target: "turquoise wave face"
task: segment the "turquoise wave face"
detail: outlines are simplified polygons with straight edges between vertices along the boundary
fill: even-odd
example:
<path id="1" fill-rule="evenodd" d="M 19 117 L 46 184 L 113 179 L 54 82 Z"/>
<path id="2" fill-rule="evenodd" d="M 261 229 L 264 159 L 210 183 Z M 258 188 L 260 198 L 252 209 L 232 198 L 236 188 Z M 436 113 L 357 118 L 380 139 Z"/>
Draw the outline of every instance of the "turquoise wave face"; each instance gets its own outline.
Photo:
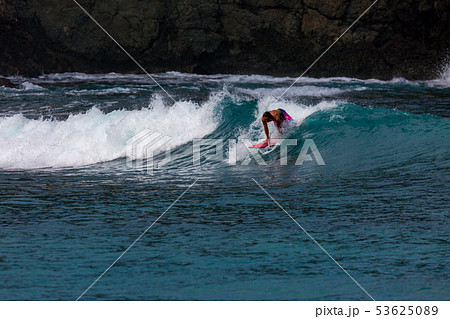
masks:
<path id="1" fill-rule="evenodd" d="M 19 89 L 0 88 L 0 300 L 76 300 L 97 277 L 193 183 L 198 180 L 117 263 L 83 296 L 85 300 L 371 300 L 288 216 L 286 211 L 377 300 L 446 300 L 450 295 L 448 204 L 450 200 L 448 192 L 450 159 L 449 87 L 446 78 L 423 83 L 396 79 L 388 82 L 342 78 L 302 79 L 280 99 L 276 99 L 294 79 L 262 76 L 198 75 L 171 73 L 155 75 L 178 102 L 177 106 L 144 76 L 115 74 L 91 75 L 73 73 L 48 75 L 35 79 L 11 78 Z M 249 152 L 242 141 L 259 142 L 265 137 L 260 116 L 268 109 L 284 108 L 296 121 L 278 137 L 297 141 L 297 145 L 286 146 L 287 157 L 281 156 L 282 143 L 268 152 L 257 152 L 266 165 L 259 165 L 254 157 L 246 164 Z M 129 140 L 148 129 L 170 138 L 165 143 L 172 156 L 166 164 L 149 172 L 145 161 L 126 148 Z M 224 148 L 223 158 L 207 159 L 216 149 L 214 145 L 203 145 L 198 166 L 193 159 L 193 142 L 199 139 L 222 139 Z M 300 165 L 295 165 L 307 141 L 313 141 L 325 165 L 319 165 L 315 155 Z M 168 154 L 157 152 L 153 162 L 160 164 Z M 284 211 L 256 185 L 255 180 L 283 207 Z M 277 138 L 275 126 L 269 124 L 271 136 Z M 236 158 L 236 166 L 227 159 Z"/>
<path id="2" fill-rule="evenodd" d="M 389 165 L 412 165 L 422 162 L 434 163 L 442 167 L 449 164 L 448 159 L 448 140 L 450 128 L 448 119 L 438 117 L 425 114 L 420 115 L 384 108 L 365 108 L 352 104 L 344 103 L 330 111 L 319 111 L 306 118 L 302 125 L 292 131 L 292 137 L 301 140 L 308 138 L 313 139 L 320 149 L 324 157 L 329 158 L 328 163 L 332 168 L 353 170 L 360 169 L 373 169 L 385 167 Z"/>
<path id="3" fill-rule="evenodd" d="M 346 170 L 355 171 L 359 169 L 365 170 L 385 167 L 387 165 L 413 165 L 421 163 L 434 163 L 439 166 L 444 167 L 449 164 L 448 148 L 450 127 L 449 119 L 427 114 L 416 114 L 385 108 L 363 107 L 343 101 L 333 101 L 310 105 L 297 104 L 293 106 L 301 110 L 295 124 L 284 131 L 282 138 L 296 140 L 298 145 L 287 147 L 288 162 L 294 163 L 299 155 L 304 141 L 312 139 L 327 162 L 327 170 Z M 204 137 L 210 139 L 224 139 L 225 158 L 229 151 L 230 140 L 241 146 L 242 159 L 248 156 L 248 151 L 242 144 L 240 140 L 244 138 L 256 142 L 265 138 L 260 120 L 261 113 L 258 108 L 259 100 L 243 100 L 237 101 L 228 96 L 220 101 L 217 112 L 218 124 L 214 131 Z M 191 164 L 192 150 L 192 142 L 181 145 L 176 153 L 183 154 L 177 164 L 182 166 Z M 276 150 L 264 155 L 264 160 L 275 165 L 280 162 L 280 146 Z M 204 152 L 214 152 L 214 146 L 204 148 Z M 271 131 L 276 133 L 275 126 L 269 125 Z M 258 164 L 254 160 L 250 165 Z"/>

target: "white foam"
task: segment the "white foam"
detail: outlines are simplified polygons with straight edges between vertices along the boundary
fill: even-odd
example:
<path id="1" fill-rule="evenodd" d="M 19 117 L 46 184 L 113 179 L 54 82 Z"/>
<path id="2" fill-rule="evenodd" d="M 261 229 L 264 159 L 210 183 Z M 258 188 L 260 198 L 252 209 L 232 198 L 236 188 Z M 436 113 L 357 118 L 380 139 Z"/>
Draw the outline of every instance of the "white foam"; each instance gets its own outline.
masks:
<path id="1" fill-rule="evenodd" d="M 37 79 L 44 80 L 48 80 L 62 82 L 69 82 L 75 80 L 84 80 L 82 81 L 90 80 L 94 81 L 113 80 L 123 79 L 127 80 L 132 79 L 145 79 L 152 80 L 145 74 L 125 74 L 110 72 L 112 73 L 100 74 L 88 74 L 76 72 L 67 72 L 65 73 L 57 73 L 42 75 Z"/>
<path id="2" fill-rule="evenodd" d="M 24 90 L 40 90 L 44 89 L 44 88 L 38 85 L 32 83 L 28 81 L 24 81 L 26 82 L 21 83 L 20 88 Z"/>
<path id="3" fill-rule="evenodd" d="M 187 101 L 179 102 L 179 106 L 167 107 L 160 96 L 155 96 L 147 108 L 139 110 L 118 110 L 106 114 L 95 108 L 90 109 L 87 113 L 72 115 L 64 121 L 29 119 L 20 114 L 8 117 L 0 117 L 0 168 L 9 169 L 25 169 L 49 167 L 73 167 L 108 161 L 126 156 L 127 141 L 142 130 L 148 129 L 160 132 L 172 138 L 166 145 L 171 148 L 184 144 L 195 138 L 200 138 L 214 130 L 219 123 L 214 118 L 214 109 L 221 98 L 221 92 L 211 96 L 208 101 L 200 105 Z M 199 127 L 180 107 L 180 106 L 190 114 L 200 125 Z"/>
<path id="4" fill-rule="evenodd" d="M 449 62 L 439 73 L 439 77 L 436 79 L 428 82 L 431 86 L 444 87 L 450 87 L 450 64 Z"/>
<path id="5" fill-rule="evenodd" d="M 121 94 L 128 94 L 136 92 L 142 89 L 137 88 L 114 87 L 110 87 L 112 88 L 97 89 L 93 90 L 83 89 L 76 89 L 65 92 L 66 95 L 73 95 L 77 96 L 86 95 L 100 95 Z"/>
<path id="6" fill-rule="evenodd" d="M 278 88 L 274 89 L 266 88 L 248 89 L 244 88 L 237 88 L 236 90 L 245 94 L 258 98 L 263 98 L 269 96 L 279 96 L 284 93 L 283 97 L 300 97 L 304 96 L 309 97 L 317 97 L 332 96 L 342 94 L 352 90 L 348 89 L 332 88 L 327 87 L 315 86 L 292 86 L 287 92 L 286 89 L 288 88 Z M 366 88 L 359 87 L 360 91 Z"/>
<path id="7" fill-rule="evenodd" d="M 157 73 L 152 75 L 158 82 L 166 83 L 167 81 L 171 83 L 185 82 L 228 83 L 253 83 L 276 84 L 282 84 L 288 86 L 297 80 L 297 84 L 330 83 L 358 83 L 375 84 L 412 85 L 416 86 L 421 84 L 430 82 L 433 85 L 444 85 L 448 86 L 449 75 L 448 71 L 444 71 L 439 79 L 431 81 L 410 81 L 403 78 L 393 78 L 392 80 L 362 79 L 347 77 L 327 77 L 321 78 L 303 77 L 298 79 L 295 77 L 278 77 L 266 75 L 260 75 L 256 74 L 250 75 L 218 74 L 210 75 L 204 75 L 176 72 Z M 66 73 L 58 73 L 43 75 L 33 79 L 34 84 L 58 82 L 56 83 L 69 83 L 83 81 L 96 82 L 109 81 L 146 84 L 154 84 L 154 82 L 147 74 L 122 74 L 118 73 L 96 74 L 87 74 L 75 72 L 70 72 Z M 7 77 L 14 82 L 27 81 L 31 80 L 20 76 Z"/>

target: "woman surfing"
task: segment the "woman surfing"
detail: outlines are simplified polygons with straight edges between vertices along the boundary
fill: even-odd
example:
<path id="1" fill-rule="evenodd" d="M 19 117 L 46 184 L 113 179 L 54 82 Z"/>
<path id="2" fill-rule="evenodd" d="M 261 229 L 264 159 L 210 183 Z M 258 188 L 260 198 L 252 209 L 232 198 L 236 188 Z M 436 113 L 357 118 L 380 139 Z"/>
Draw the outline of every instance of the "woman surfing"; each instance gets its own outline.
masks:
<path id="1" fill-rule="evenodd" d="M 282 133 L 281 129 L 283 124 L 285 124 L 289 123 L 293 121 L 292 117 L 284 110 L 282 109 L 276 109 L 278 110 L 265 111 L 262 117 L 262 122 L 264 127 L 264 131 L 266 136 L 266 140 L 263 142 L 268 142 L 269 140 L 269 130 L 267 124 L 269 122 L 270 122 L 274 121 L 279 132 Z"/>

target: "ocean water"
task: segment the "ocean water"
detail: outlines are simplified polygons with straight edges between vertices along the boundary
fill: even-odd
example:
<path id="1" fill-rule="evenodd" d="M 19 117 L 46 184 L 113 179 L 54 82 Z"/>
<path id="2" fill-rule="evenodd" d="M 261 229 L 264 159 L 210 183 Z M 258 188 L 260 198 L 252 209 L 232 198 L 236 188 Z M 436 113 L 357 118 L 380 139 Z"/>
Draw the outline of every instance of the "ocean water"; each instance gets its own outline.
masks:
<path id="1" fill-rule="evenodd" d="M 340 78 L 304 78 L 277 100 L 294 79 L 263 76 L 212 75 L 204 76 L 172 72 L 154 75 L 177 104 L 146 76 L 115 74 L 94 75 L 75 73 L 45 75 L 37 78 L 10 77 L 20 88 L 0 88 L 0 300 L 75 300 L 85 292 L 80 300 L 370 300 L 369 293 L 375 300 L 450 300 L 449 252 L 450 78 L 448 70 L 439 80 L 414 82 L 401 79 L 387 81 Z M 281 146 L 258 154 L 266 165 L 259 165 L 255 158 L 243 165 L 250 153 L 243 143 L 244 139 L 257 143 L 265 137 L 259 118 L 265 110 L 283 107 L 295 120 L 295 124 L 284 131 L 283 138 L 295 139 L 299 145 L 287 147 L 287 158 L 281 156 Z M 128 152 L 131 138 L 146 129 L 169 137 L 164 146 L 156 151 L 155 164 L 167 159 L 164 166 L 152 166 L 138 154 Z M 223 158 L 210 159 L 216 146 L 202 146 L 199 166 L 193 162 L 193 142 L 198 139 L 223 139 Z M 301 165 L 294 165 L 306 140 L 312 140 L 326 165 L 319 165 L 314 154 Z M 295 222 L 294 218 L 368 293 L 364 292 Z M 87 291 L 88 287 L 156 220 L 155 224 Z M 258 185 L 257 181 L 285 210 L 281 209 Z"/>

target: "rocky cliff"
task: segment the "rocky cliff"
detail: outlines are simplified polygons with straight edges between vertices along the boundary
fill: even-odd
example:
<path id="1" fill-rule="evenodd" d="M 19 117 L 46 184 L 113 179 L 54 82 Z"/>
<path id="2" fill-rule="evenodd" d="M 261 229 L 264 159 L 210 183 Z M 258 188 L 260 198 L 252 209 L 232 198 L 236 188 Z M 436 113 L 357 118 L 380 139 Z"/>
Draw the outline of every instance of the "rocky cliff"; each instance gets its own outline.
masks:
<path id="1" fill-rule="evenodd" d="M 151 73 L 171 70 L 199 73 L 254 73 L 278 75 L 300 75 L 374 0 L 142 0 L 79 0 L 80 4 L 133 56 Z M 343 76 L 386 78 L 401 76 L 412 79 L 422 79 L 435 76 L 438 64 L 447 56 L 449 47 L 449 22 L 450 2 L 446 0 L 381 0 L 308 72 L 309 76 Z M 14 74 L 35 75 L 43 73 L 76 71 L 81 72 L 141 72 L 138 68 L 102 30 L 71 0 L 0 0 L 0 75 Z"/>

